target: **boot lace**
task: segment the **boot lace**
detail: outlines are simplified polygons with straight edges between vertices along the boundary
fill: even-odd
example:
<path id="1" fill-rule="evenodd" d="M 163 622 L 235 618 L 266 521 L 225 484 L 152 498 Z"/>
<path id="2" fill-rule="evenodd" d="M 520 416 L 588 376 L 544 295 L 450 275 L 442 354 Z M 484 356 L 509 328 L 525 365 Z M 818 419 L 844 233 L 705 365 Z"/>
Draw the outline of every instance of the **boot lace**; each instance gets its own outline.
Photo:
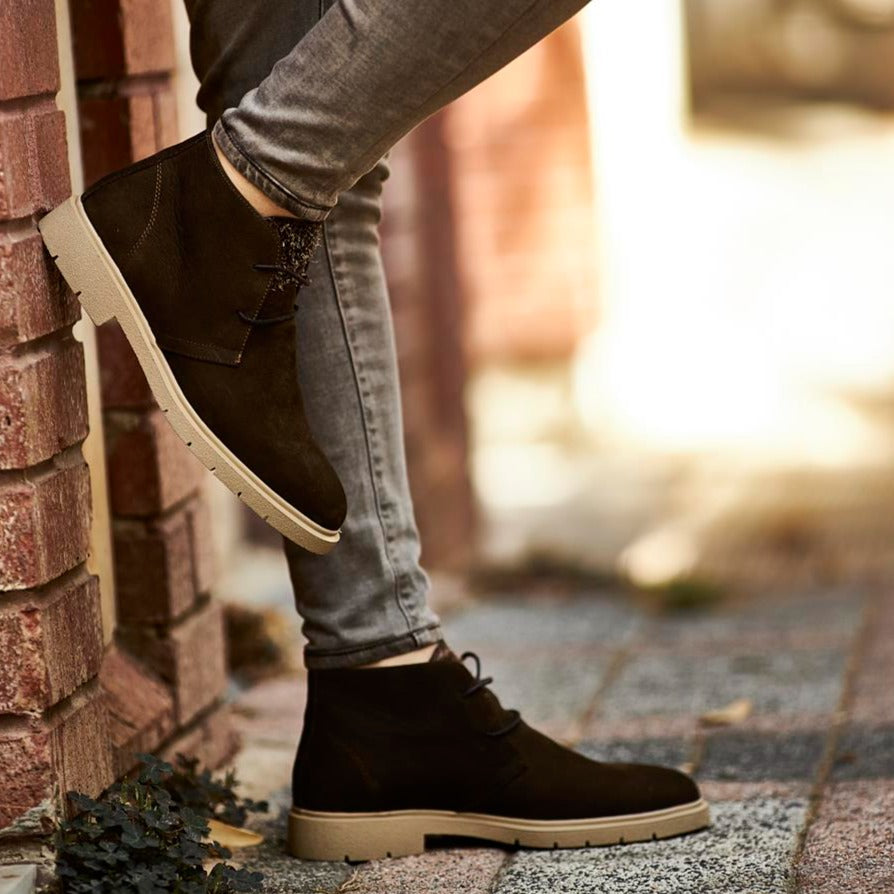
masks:
<path id="1" fill-rule="evenodd" d="M 313 256 L 322 240 L 322 224 L 306 222 L 288 218 L 268 218 L 279 236 L 279 263 L 272 264 L 256 263 L 251 266 L 256 271 L 262 273 L 273 273 L 272 289 L 281 291 L 293 286 L 297 295 L 301 288 L 308 285 L 310 281 L 306 272 Z M 269 317 L 259 317 L 241 310 L 236 311 L 240 320 L 252 326 L 267 326 L 292 320 L 299 306 L 295 302 L 291 312 Z"/>
<path id="2" fill-rule="evenodd" d="M 310 281 L 307 275 L 280 264 L 264 264 L 259 263 L 251 265 L 255 271 L 266 273 L 272 272 L 281 278 L 280 281 L 289 281 L 293 283 L 299 288 L 308 285 Z M 237 311 L 237 315 L 244 322 L 254 326 L 265 326 L 287 321 L 293 318 L 294 312 L 298 310 L 297 302 L 293 305 L 292 312 L 271 317 L 262 318 L 254 317 L 241 310 Z"/>
<path id="3" fill-rule="evenodd" d="M 471 657 L 475 663 L 475 682 L 461 694 L 463 698 L 469 698 L 484 689 L 493 682 L 493 677 L 481 677 L 481 664 L 479 656 L 475 652 L 467 651 L 460 656 L 460 661 L 464 662 Z M 505 713 L 512 718 L 506 725 L 496 730 L 486 731 L 486 735 L 493 737 L 500 737 L 506 735 L 516 728 L 521 721 L 520 713 L 514 709 L 510 709 Z"/>

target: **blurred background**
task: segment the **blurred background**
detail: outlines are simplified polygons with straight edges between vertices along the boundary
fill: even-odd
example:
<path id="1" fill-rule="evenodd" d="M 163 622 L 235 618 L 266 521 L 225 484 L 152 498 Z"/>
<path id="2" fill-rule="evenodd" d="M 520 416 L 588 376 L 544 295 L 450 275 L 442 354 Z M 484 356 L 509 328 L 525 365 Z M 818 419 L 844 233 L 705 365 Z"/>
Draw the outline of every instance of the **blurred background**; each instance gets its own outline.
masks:
<path id="1" fill-rule="evenodd" d="M 490 80 L 418 129 L 394 151 L 382 234 L 400 349 L 408 457 L 426 564 L 442 584 L 470 569 L 560 568 L 654 586 L 685 580 L 720 588 L 878 579 L 890 570 L 894 495 L 894 256 L 889 247 L 889 217 L 894 200 L 894 2 L 883 0 L 689 0 L 650 8 L 647 28 L 637 4 L 597 3 Z M 290 591 L 278 541 L 221 489 L 213 493 L 225 598 L 289 605 Z M 198 127 L 181 19 L 180 112 L 185 133 Z"/>

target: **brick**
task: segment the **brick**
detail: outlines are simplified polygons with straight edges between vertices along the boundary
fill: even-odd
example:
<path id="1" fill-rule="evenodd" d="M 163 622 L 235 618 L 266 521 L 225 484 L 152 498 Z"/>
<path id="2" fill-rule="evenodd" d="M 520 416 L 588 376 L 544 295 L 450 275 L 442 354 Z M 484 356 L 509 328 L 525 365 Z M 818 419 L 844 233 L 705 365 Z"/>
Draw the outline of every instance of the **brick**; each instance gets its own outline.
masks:
<path id="1" fill-rule="evenodd" d="M 207 593 L 213 585 L 216 577 L 216 565 L 214 553 L 214 539 L 212 533 L 212 524 L 208 501 L 203 493 L 200 498 L 190 503 L 187 510 L 191 542 L 193 571 L 196 591 L 200 593 Z"/>
<path id="2" fill-rule="evenodd" d="M 219 705 L 192 723 L 165 746 L 161 752 L 162 758 L 173 762 L 178 754 L 199 758 L 201 767 L 219 768 L 232 759 L 239 747 L 239 738 L 232 727 L 229 705 Z"/>
<path id="3" fill-rule="evenodd" d="M 84 181 L 85 186 L 89 186 L 108 173 L 126 166 L 133 161 L 130 127 L 130 104 L 125 96 L 82 97 L 78 105 Z"/>
<path id="4" fill-rule="evenodd" d="M 59 88 L 59 74 L 54 1 L 50 0 L 5 0 L 0 6 L 0 57 L 3 61 L 3 73 L 0 79 L 0 101 L 32 95 L 55 93 Z"/>
<path id="5" fill-rule="evenodd" d="M 201 466 L 179 439 L 158 408 L 144 414 L 116 412 L 106 414 L 105 432 L 111 506 L 115 515 L 129 517 L 147 517 L 166 511 L 193 493 L 200 484 L 204 474 Z"/>
<path id="6" fill-rule="evenodd" d="M 194 532 L 194 516 L 200 511 L 199 500 L 193 500 L 168 515 L 149 521 L 118 520 L 114 524 L 114 551 L 119 620 L 125 624 L 166 622 L 183 614 L 194 606 L 198 594 L 207 589 L 208 575 L 201 554 L 207 550 L 202 546 L 197 554 Z"/>
<path id="7" fill-rule="evenodd" d="M 131 150 L 134 161 L 138 161 L 155 153 L 157 145 L 157 138 L 155 120 L 154 100 L 150 94 L 139 94 L 128 97 Z"/>
<path id="8" fill-rule="evenodd" d="M 103 691 L 97 687 L 95 692 L 71 713 L 55 724 L 53 730 L 53 743 L 60 793 L 75 791 L 95 797 L 114 781 L 114 776 L 110 743 L 108 712 Z"/>
<path id="9" fill-rule="evenodd" d="M 175 60 L 171 13 L 168 5 L 149 0 L 74 0 L 70 5 L 76 72 L 79 80 L 108 78 L 168 71 L 174 68 Z"/>
<path id="10" fill-rule="evenodd" d="M 128 74 L 140 74 L 171 71 L 176 67 L 172 20 L 170 5 L 158 3 L 154 0 L 120 0 L 120 14 L 123 25 L 124 55 Z"/>
<path id="11" fill-rule="evenodd" d="M 68 465 L 52 467 L 30 477 L 13 476 L 0 484 L 0 590 L 24 589 L 42 585 L 84 561 L 88 552 L 90 519 L 90 485 L 87 465 L 80 461 Z"/>
<path id="12" fill-rule="evenodd" d="M 161 681 L 133 657 L 113 646 L 104 658 L 100 675 L 100 682 L 105 693 L 108 708 L 114 770 L 116 777 L 124 776 L 136 763 L 138 753 L 154 753 L 161 743 L 171 735 L 175 727 L 173 696 Z"/>
<path id="13" fill-rule="evenodd" d="M 126 73 L 122 28 L 119 16 L 119 0 L 71 0 L 69 7 L 75 69 L 77 78 L 81 80 L 115 76 Z"/>
<path id="14" fill-rule="evenodd" d="M 0 713 L 39 712 L 65 698 L 98 673 L 102 659 L 103 645 L 101 611 L 97 578 L 83 573 L 76 573 L 55 583 L 45 592 L 30 594 L 6 607 L 0 602 L 0 652 L 4 657 L 4 672 L 0 679 Z"/>
<path id="15" fill-rule="evenodd" d="M 144 409 L 154 405 L 154 400 L 146 378 L 140 367 L 135 354 L 126 339 L 119 325 L 114 321 L 102 326 L 97 329 L 102 401 L 104 409 Z"/>
<path id="16" fill-rule="evenodd" d="M 73 789 L 95 797 L 113 781 L 107 714 L 103 694 L 97 686 L 90 691 L 79 693 L 48 722 L 36 717 L 4 728 L 0 733 L 0 811 L 0 828 L 10 825 L 28 811 L 36 808 L 50 819 L 58 813 L 58 796 Z"/>
<path id="17" fill-rule="evenodd" d="M 30 229 L 23 233 L 0 232 L 0 347 L 15 344 L 34 339 L 75 323 L 80 316 L 80 307 L 46 252 L 39 234 Z"/>
<path id="18" fill-rule="evenodd" d="M 121 642 L 132 654 L 137 655 L 167 684 L 173 689 L 177 722 L 182 725 L 213 704 L 225 688 L 227 683 L 223 619 L 220 604 L 209 602 L 162 635 L 151 629 L 121 625 L 120 634 Z"/>
<path id="19" fill-rule="evenodd" d="M 53 795 L 54 770 L 51 732 L 36 722 L 28 722 L 20 729 L 0 731 L 0 791 L 4 792 L 0 803 L 0 829 L 7 827 L 28 811 L 46 802 L 45 809 L 52 816 L 54 812 Z"/>
<path id="20" fill-rule="evenodd" d="M 20 111 L 0 115 L 0 219 L 20 218 L 38 212 L 50 210 L 71 194 L 64 115 L 51 104 L 31 111 Z"/>
<path id="21" fill-rule="evenodd" d="M 180 138 L 179 122 L 177 114 L 176 96 L 172 88 L 169 84 L 153 92 L 155 117 L 157 149 L 163 149 L 178 142 Z"/>
<path id="22" fill-rule="evenodd" d="M 59 343 L 13 357 L 0 358 L 0 469 L 20 469 L 40 463 L 86 437 L 88 427 L 84 359 L 82 345 L 71 337 Z"/>

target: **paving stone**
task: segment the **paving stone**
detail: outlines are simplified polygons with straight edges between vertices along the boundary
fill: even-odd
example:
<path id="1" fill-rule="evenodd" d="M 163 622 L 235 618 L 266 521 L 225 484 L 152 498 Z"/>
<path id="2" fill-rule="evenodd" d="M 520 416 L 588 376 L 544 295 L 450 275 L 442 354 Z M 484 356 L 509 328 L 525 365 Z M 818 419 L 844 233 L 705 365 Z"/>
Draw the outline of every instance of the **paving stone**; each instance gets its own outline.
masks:
<path id="1" fill-rule="evenodd" d="M 698 778 L 698 783 L 701 794 L 710 804 L 727 801 L 743 801 L 761 798 L 772 798 L 785 800 L 798 799 L 809 799 L 813 786 L 813 780 L 799 779 L 751 781 L 744 782 Z"/>
<path id="2" fill-rule="evenodd" d="M 882 603 L 883 611 L 874 619 L 870 634 L 862 652 L 854 684 L 852 716 L 855 722 L 877 725 L 894 723 L 894 687 L 890 682 L 894 677 L 894 600 L 889 599 Z"/>
<path id="3" fill-rule="evenodd" d="M 621 715 L 608 717 L 598 712 L 582 729 L 581 741 L 600 741 L 675 738 L 690 739 L 694 737 L 699 729 L 698 718 L 692 715 L 653 714 L 638 716 L 629 716 Z"/>
<path id="4" fill-rule="evenodd" d="M 861 622 L 866 598 L 862 593 L 843 590 L 829 590 L 789 596 L 763 596 L 737 602 L 715 612 L 661 616 L 650 621 L 645 637 L 654 644 L 665 643 L 676 649 L 685 649 L 697 644 L 718 644 L 737 640 L 744 641 L 757 637 L 784 638 L 802 636 L 807 632 L 821 632 L 824 637 L 848 638 L 857 631 Z"/>
<path id="5" fill-rule="evenodd" d="M 846 656 L 839 649 L 801 652 L 784 652 L 767 654 L 735 653 L 705 656 L 637 655 L 626 664 L 603 697 L 599 716 L 607 718 L 655 714 L 700 715 L 707 711 L 721 708 L 737 699 L 750 697 L 757 713 L 820 714 L 834 712 L 840 697 Z"/>
<path id="6" fill-rule="evenodd" d="M 352 881 L 350 889 L 351 894 L 440 894 L 490 894 L 494 879 L 508 855 L 499 849 L 470 848 L 429 850 L 425 854 L 390 860 L 375 861 L 362 866 Z"/>
<path id="7" fill-rule="evenodd" d="M 698 774 L 699 779 L 714 779 L 724 781 L 760 781 L 772 779 L 797 779 L 812 780 L 819 767 L 826 740 L 826 732 L 818 731 L 778 735 L 749 732 L 735 729 L 714 732 L 707 736 Z"/>
<path id="8" fill-rule="evenodd" d="M 789 889 L 790 861 L 806 811 L 806 801 L 766 798 L 737 803 L 720 803 L 713 806 L 714 825 L 706 832 L 662 841 L 608 848 L 541 852 L 520 852 L 508 862 L 494 894 L 593 894 L 598 891 L 616 894 L 701 894 L 708 892 L 727 894 L 781 894 Z"/>
<path id="9" fill-rule="evenodd" d="M 871 778 L 881 778 L 894 779 L 894 726 L 870 727 L 859 725 L 851 725 L 844 732 L 839 741 L 831 777 L 837 781 Z"/>
<path id="10" fill-rule="evenodd" d="M 801 860 L 797 869 L 798 889 L 803 894 L 879 894 L 894 890 L 894 780 L 837 783 L 829 789 L 821 802 L 817 817 L 808 831 Z"/>
<path id="11" fill-rule="evenodd" d="M 658 738 L 691 738 L 697 734 L 711 734 L 714 729 L 701 723 L 698 715 L 664 713 L 644 715 L 628 715 L 608 716 L 599 713 L 588 722 L 582 739 L 599 741 Z M 798 714 L 774 713 L 770 712 L 753 714 L 744 720 L 727 729 L 751 733 L 785 734 L 806 733 L 829 729 L 839 718 L 839 711 Z"/>
<path id="12" fill-rule="evenodd" d="M 264 874 L 264 881 L 261 889 L 264 894 L 340 894 L 340 886 L 354 874 L 353 867 L 344 863 L 328 863 L 297 860 L 285 853 L 285 841 L 281 839 L 265 844 L 262 850 L 264 856 L 257 869 Z"/>
<path id="13" fill-rule="evenodd" d="M 516 649 L 578 645 L 588 647 L 599 645 L 619 646 L 629 639 L 641 621 L 632 604 L 610 594 L 593 594 L 584 596 L 527 598 L 515 600 L 494 599 L 490 602 L 471 605 L 469 609 L 446 623 L 446 633 L 449 643 L 457 650 L 478 649 L 485 645 L 506 646 Z"/>
<path id="14" fill-rule="evenodd" d="M 598 741 L 586 741 L 577 746 L 577 750 L 590 757 L 601 761 L 647 763 L 675 767 L 679 767 L 692 759 L 693 741 L 682 738 L 652 738 L 645 739 Z"/>

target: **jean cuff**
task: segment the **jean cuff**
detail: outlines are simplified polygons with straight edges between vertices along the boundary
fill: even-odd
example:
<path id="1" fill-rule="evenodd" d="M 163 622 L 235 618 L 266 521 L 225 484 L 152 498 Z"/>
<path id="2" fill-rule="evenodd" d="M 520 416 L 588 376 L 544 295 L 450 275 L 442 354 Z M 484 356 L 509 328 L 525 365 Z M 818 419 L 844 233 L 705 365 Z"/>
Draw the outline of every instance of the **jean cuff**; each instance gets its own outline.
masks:
<path id="1" fill-rule="evenodd" d="M 311 221 L 321 221 L 327 218 L 332 209 L 306 203 L 287 190 L 272 177 L 260 168 L 249 156 L 245 154 L 227 130 L 222 118 L 215 123 L 212 132 L 214 141 L 227 159 L 237 171 L 278 205 L 301 219 Z"/>
<path id="2" fill-rule="evenodd" d="M 305 666 L 309 669 L 327 669 L 356 667 L 406 653 L 438 642 L 444 638 L 439 623 L 406 633 L 391 639 L 344 649 L 332 650 L 316 650 L 306 647 L 304 653 Z"/>

